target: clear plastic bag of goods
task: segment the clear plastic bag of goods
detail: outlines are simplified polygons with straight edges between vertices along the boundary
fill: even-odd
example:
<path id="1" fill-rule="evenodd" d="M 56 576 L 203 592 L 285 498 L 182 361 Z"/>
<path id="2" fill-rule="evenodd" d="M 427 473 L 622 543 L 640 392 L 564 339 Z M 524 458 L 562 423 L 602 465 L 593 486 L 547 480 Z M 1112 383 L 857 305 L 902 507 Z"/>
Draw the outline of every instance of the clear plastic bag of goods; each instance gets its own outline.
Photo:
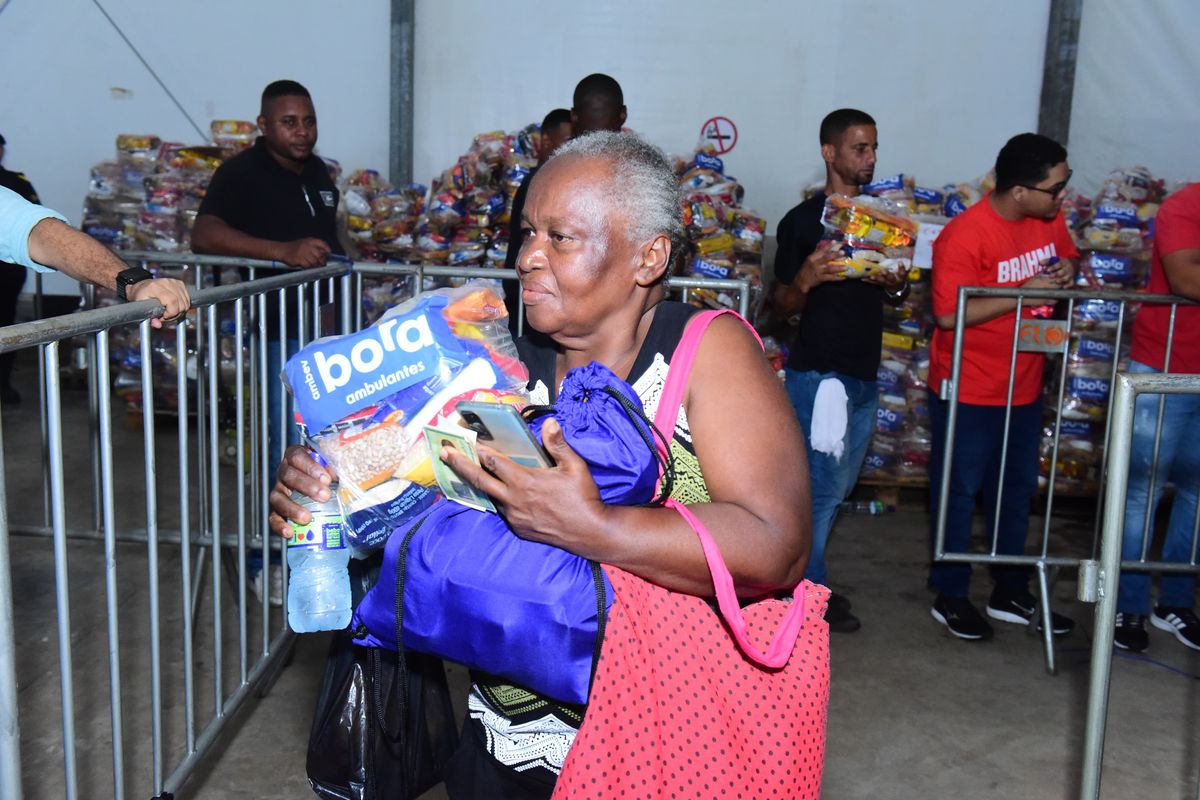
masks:
<path id="1" fill-rule="evenodd" d="M 917 214 L 941 216 L 943 212 L 945 201 L 945 194 L 940 190 L 922 187 L 914 186 L 913 191 L 913 211 Z"/>
<path id="2" fill-rule="evenodd" d="M 822 217 L 822 223 L 828 231 L 851 247 L 877 249 L 910 247 L 916 242 L 917 225 L 907 215 L 907 210 L 893 203 L 878 199 L 861 197 L 852 199 L 840 194 L 834 194 L 827 198 Z"/>
<path id="3" fill-rule="evenodd" d="M 210 124 L 210 132 L 212 144 L 218 147 L 227 149 L 232 153 L 236 153 L 252 145 L 257 137 L 258 131 L 256 122 L 247 120 L 212 120 Z"/>
<path id="4" fill-rule="evenodd" d="M 1090 219 L 1081 231 L 1085 246 L 1095 249 L 1121 253 L 1129 253 L 1141 250 L 1144 246 L 1143 236 L 1147 233 L 1148 223 L 1140 217 L 1138 207 L 1132 203 L 1114 200 L 1102 200 L 1095 205 Z"/>
<path id="5" fill-rule="evenodd" d="M 1105 420 L 1111 385 L 1107 375 L 1094 374 L 1100 370 L 1077 370 L 1068 370 L 1061 414 L 1064 420 L 1099 422 Z M 1108 368 L 1102 367 L 1106 374 Z"/>
<path id="6" fill-rule="evenodd" d="M 742 209 L 737 209 L 732 212 L 730 232 L 734 239 L 734 249 L 736 254 L 749 254 L 761 256 L 766 228 L 766 223 L 763 218 L 749 211 Z"/>
<path id="7" fill-rule="evenodd" d="M 119 134 L 116 139 L 116 148 L 119 163 L 126 166 L 133 166 L 148 172 L 152 171 L 157 167 L 160 148 L 162 143 L 158 136 L 151 134 Z"/>
<path id="8" fill-rule="evenodd" d="M 915 182 L 912 177 L 901 174 L 897 174 L 870 183 L 862 187 L 863 194 L 882 199 L 906 208 L 910 211 L 915 210 L 914 196 L 915 190 Z"/>
<path id="9" fill-rule="evenodd" d="M 1165 181 L 1157 179 L 1144 165 L 1115 169 L 1105 180 L 1098 195 L 1098 199 L 1128 202 L 1139 206 L 1149 203 L 1159 204 L 1166 195 Z"/>
<path id="10" fill-rule="evenodd" d="M 1099 430 L 1103 426 L 1090 421 L 1062 419 L 1059 428 L 1059 445 L 1055 473 L 1055 490 L 1079 493 L 1094 491 L 1101 457 L 1101 451 Z M 1044 489 L 1048 484 L 1054 453 L 1054 424 L 1051 420 L 1044 426 L 1039 455 L 1039 485 Z"/>
<path id="11" fill-rule="evenodd" d="M 1122 305 L 1120 301 L 1100 298 L 1090 298 L 1075 303 L 1072 313 L 1072 330 L 1082 332 L 1096 332 L 1111 338 L 1115 336 L 1117 328 L 1122 320 Z M 1137 309 L 1137 304 L 1127 303 L 1124 314 L 1124 326 L 1128 331 Z"/>
<path id="12" fill-rule="evenodd" d="M 1141 250 L 1126 254 L 1095 250 L 1085 250 L 1081 257 L 1076 278 L 1076 285 L 1092 288 L 1138 289 L 1143 287 L 1147 279 L 1149 268 L 1148 251 Z"/>
<path id="13" fill-rule="evenodd" d="M 357 552 L 368 552 L 381 546 L 395 527 L 403 525 L 439 499 L 423 428 L 428 424 L 458 424 L 456 404 L 463 399 L 524 404 L 528 373 L 519 360 L 509 332 L 503 299 L 489 286 L 472 282 L 461 288 L 426 292 L 388 311 L 374 324 L 355 334 L 319 339 L 288 360 L 283 377 L 294 397 L 302 435 L 333 467 L 339 478 L 339 494 L 346 512 L 346 534 Z"/>

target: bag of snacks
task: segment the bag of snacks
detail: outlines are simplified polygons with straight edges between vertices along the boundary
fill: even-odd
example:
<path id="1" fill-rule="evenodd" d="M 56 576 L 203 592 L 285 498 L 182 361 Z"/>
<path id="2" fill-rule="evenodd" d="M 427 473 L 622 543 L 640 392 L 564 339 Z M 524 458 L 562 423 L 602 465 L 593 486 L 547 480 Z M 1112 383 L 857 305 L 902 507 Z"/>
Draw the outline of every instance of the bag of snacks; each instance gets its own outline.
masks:
<path id="1" fill-rule="evenodd" d="M 455 405 L 461 400 L 524 403 L 527 372 L 519 360 L 507 326 L 507 314 L 502 298 L 485 284 L 472 282 L 460 288 L 428 291 L 385 313 L 379 320 L 358 333 L 320 339 L 293 355 L 284 368 L 284 379 L 294 398 L 302 437 L 327 460 L 339 476 L 339 496 L 345 512 L 347 537 L 358 552 L 369 551 L 382 546 L 392 531 L 432 505 L 439 497 L 423 432 L 424 425 L 459 422 Z"/>

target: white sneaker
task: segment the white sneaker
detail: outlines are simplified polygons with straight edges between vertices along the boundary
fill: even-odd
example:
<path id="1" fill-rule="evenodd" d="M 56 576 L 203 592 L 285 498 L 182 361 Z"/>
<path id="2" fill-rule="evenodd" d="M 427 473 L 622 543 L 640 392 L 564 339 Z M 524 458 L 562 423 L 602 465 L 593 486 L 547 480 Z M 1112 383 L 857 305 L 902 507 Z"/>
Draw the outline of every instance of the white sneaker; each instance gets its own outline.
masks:
<path id="1" fill-rule="evenodd" d="M 283 600 L 283 589 L 282 566 L 278 564 L 270 564 L 268 568 L 270 584 L 269 602 L 271 606 L 281 607 Z M 250 587 L 260 605 L 262 602 L 262 593 L 263 571 L 261 570 L 251 578 Z"/>

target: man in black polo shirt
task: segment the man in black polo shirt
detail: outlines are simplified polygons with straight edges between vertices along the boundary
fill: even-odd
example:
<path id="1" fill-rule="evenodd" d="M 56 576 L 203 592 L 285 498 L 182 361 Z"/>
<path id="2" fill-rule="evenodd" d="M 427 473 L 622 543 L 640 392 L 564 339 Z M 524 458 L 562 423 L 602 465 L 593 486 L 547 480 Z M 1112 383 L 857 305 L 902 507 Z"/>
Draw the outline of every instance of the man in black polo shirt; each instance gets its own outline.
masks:
<path id="1" fill-rule="evenodd" d="M 195 252 L 269 260 L 300 269 L 323 266 L 331 254 L 343 255 L 336 233 L 336 212 L 339 194 L 322 159 L 313 153 L 317 138 L 317 118 L 308 90 L 296 81 L 282 80 L 269 84 L 262 93 L 261 110 L 257 122 L 262 133 L 253 146 L 221 165 L 214 174 L 195 221 L 191 243 Z M 278 303 L 274 292 L 267 295 L 268 353 L 268 377 L 277 380 L 284 357 L 278 345 Z M 280 388 L 272 383 L 268 392 L 270 453 L 272 460 L 281 454 L 283 443 L 276 430 L 282 403 Z M 288 293 L 287 353 L 295 352 L 299 347 L 294 294 Z M 294 427 L 288 424 L 288 442 L 295 440 Z M 322 333 L 333 333 L 325 325 Z"/>
<path id="2" fill-rule="evenodd" d="M 282 80 L 270 84 L 263 90 L 260 116 L 256 119 L 262 134 L 250 148 L 227 161 L 215 172 L 199 209 L 191 240 L 196 252 L 271 260 L 296 268 L 322 267 L 330 254 L 343 254 L 336 234 L 336 213 L 339 195 L 323 160 L 313 154 L 318 135 L 315 111 L 308 91 L 296 81 Z"/>
<path id="3" fill-rule="evenodd" d="M 280 80 L 270 84 L 263 90 L 258 124 L 261 134 L 254 145 L 221 165 L 212 177 L 193 228 L 192 245 L 194 252 L 269 260 L 298 269 L 324 266 L 330 254 L 340 255 L 344 252 L 337 239 L 336 216 L 339 194 L 323 160 L 313 153 L 318 136 L 316 113 L 308 90 L 296 81 Z M 290 420 L 281 434 L 279 421 L 285 401 L 279 376 L 286 356 L 299 350 L 299 329 L 294 291 L 288 291 L 286 349 L 280 348 L 279 305 L 275 292 L 266 295 L 267 329 L 268 464 L 279 462 L 284 446 L 298 442 L 298 435 Z M 261 570 L 250 564 L 256 593 L 261 593 Z M 322 334 L 332 333 L 332 315 L 323 315 Z M 281 587 L 271 586 L 272 603 L 281 596 Z"/>
<path id="4" fill-rule="evenodd" d="M 873 178 L 877 145 L 876 123 L 866 112 L 842 108 L 827 115 L 820 126 L 821 153 L 827 169 L 824 190 L 791 210 L 779 223 L 773 301 L 782 315 L 800 314 L 799 332 L 786 369 L 786 388 L 805 433 L 812 484 L 812 549 L 805 577 L 816 583 L 826 584 L 825 546 L 839 507 L 854 486 L 876 424 L 877 390 L 875 381 L 880 359 L 883 301 L 901 302 L 909 290 L 903 276 L 846 280 L 840 267 L 829 263 L 838 252 L 837 244 L 821 242 L 825 231 L 820 220 L 827 196 L 836 193 L 853 197 Z M 812 449 L 811 440 L 814 404 L 822 380 L 840 380 L 847 397 L 847 424 L 840 457 Z M 832 631 L 853 632 L 861 626 L 846 597 L 833 593 L 825 616 Z"/>

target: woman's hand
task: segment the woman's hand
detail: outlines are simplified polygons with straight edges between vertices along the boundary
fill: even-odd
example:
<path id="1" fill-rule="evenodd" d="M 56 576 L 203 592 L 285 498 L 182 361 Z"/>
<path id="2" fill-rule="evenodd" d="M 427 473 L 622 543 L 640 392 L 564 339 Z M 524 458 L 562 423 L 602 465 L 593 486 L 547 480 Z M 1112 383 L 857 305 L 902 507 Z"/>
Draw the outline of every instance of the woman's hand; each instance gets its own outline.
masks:
<path id="1" fill-rule="evenodd" d="M 501 453 L 482 443 L 476 443 L 482 469 L 453 448 L 445 447 L 440 452 L 441 459 L 469 484 L 488 495 L 514 532 L 523 538 L 560 547 L 581 556 L 592 558 L 597 549 L 594 544 L 595 536 L 605 529 L 600 521 L 606 509 L 586 462 L 567 444 L 557 420 L 548 419 L 542 429 L 544 445 L 556 464 L 553 468 L 530 468 L 519 465 Z"/>
<path id="2" fill-rule="evenodd" d="M 330 486 L 335 479 L 334 473 L 313 459 L 309 450 L 300 446 L 294 445 L 287 448 L 277 470 L 277 480 L 269 495 L 269 503 L 272 510 L 268 520 L 269 528 L 278 535 L 287 539 L 293 534 L 288 519 L 304 525 L 311 521 L 311 513 L 290 498 L 293 490 L 320 502 L 328 501 L 332 496 Z"/>

